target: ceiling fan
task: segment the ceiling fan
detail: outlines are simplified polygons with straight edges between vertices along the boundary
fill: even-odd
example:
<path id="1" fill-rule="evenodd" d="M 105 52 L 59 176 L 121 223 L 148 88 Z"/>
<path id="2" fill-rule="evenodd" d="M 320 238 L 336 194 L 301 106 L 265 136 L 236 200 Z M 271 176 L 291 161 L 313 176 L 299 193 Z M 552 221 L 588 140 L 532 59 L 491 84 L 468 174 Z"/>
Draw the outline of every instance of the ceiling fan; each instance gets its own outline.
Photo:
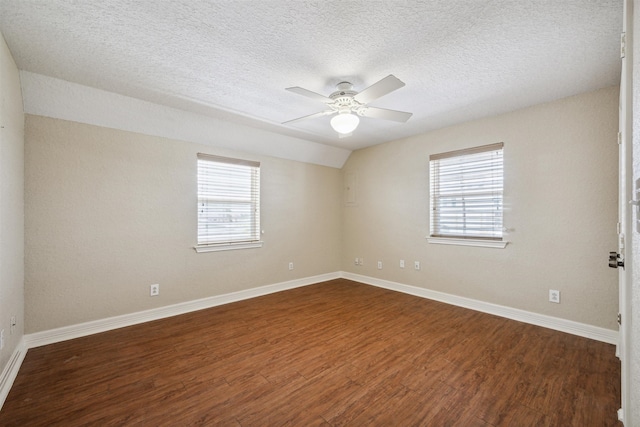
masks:
<path id="1" fill-rule="evenodd" d="M 284 125 L 303 120 L 336 114 L 331 120 L 331 126 L 342 137 L 350 136 L 359 124 L 359 116 L 396 121 L 405 123 L 412 115 L 411 113 L 368 106 L 370 102 L 406 85 L 393 75 L 389 75 L 360 92 L 352 90 L 353 85 L 349 82 L 344 81 L 337 84 L 337 90 L 327 97 L 312 91 L 299 87 L 291 87 L 286 90 L 317 100 L 326 104 L 328 109 L 320 112 L 284 122 Z"/>

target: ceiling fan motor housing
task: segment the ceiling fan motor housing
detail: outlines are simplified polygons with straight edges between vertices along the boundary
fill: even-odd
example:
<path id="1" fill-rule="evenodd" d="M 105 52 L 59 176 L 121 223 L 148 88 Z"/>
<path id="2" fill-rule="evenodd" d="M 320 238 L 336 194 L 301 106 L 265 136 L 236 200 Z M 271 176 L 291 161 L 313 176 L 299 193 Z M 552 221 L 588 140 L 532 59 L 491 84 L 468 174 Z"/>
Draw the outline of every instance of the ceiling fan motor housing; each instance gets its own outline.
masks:
<path id="1" fill-rule="evenodd" d="M 335 101 L 329 105 L 332 109 L 341 113 L 356 112 L 364 105 L 352 98 L 359 93 L 353 90 L 351 82 L 341 82 L 336 85 L 338 90 L 334 92 L 328 97 Z"/>

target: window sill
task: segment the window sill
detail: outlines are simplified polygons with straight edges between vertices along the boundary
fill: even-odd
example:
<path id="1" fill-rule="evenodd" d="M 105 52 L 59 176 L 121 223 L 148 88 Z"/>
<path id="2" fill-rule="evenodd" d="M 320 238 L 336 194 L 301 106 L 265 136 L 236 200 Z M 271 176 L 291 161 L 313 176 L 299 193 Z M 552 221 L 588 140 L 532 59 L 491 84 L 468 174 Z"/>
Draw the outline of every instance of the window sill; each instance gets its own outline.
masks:
<path id="1" fill-rule="evenodd" d="M 432 237 L 426 237 L 428 243 L 433 244 L 457 245 L 464 246 L 484 247 L 491 248 L 505 248 L 509 242 L 505 241 L 476 239 L 462 239 L 454 238 Z"/>
<path id="2" fill-rule="evenodd" d="M 256 241 L 258 242 L 242 243 L 223 244 L 215 245 L 198 245 L 194 247 L 195 251 L 198 253 L 212 252 L 243 249 L 258 248 L 263 246 L 263 241 Z"/>

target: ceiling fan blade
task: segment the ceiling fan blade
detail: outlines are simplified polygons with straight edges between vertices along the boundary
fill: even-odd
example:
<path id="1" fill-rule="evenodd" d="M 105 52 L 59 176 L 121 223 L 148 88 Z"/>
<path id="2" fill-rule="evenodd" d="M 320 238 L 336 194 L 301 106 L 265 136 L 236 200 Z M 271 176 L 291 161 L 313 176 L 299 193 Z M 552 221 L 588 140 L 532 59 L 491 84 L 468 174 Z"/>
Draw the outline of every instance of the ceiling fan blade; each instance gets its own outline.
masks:
<path id="1" fill-rule="evenodd" d="M 393 91 L 405 86 L 405 84 L 393 75 L 389 75 L 365 89 L 353 97 L 354 99 L 361 103 L 366 104 Z"/>
<path id="2" fill-rule="evenodd" d="M 314 99 L 321 102 L 329 104 L 334 102 L 332 99 L 325 96 L 309 90 L 299 87 L 289 87 L 291 88 L 286 88 L 286 90 Z"/>
<path id="3" fill-rule="evenodd" d="M 405 112 L 374 107 L 367 107 L 362 109 L 359 113 L 359 115 L 372 118 L 389 120 L 399 122 L 406 122 L 412 115 L 412 113 Z"/>
<path id="4" fill-rule="evenodd" d="M 283 124 L 289 124 L 300 121 L 313 118 L 320 117 L 332 114 L 336 112 L 337 111 L 331 110 L 326 110 L 321 112 L 320 112 L 290 120 L 282 123 Z"/>

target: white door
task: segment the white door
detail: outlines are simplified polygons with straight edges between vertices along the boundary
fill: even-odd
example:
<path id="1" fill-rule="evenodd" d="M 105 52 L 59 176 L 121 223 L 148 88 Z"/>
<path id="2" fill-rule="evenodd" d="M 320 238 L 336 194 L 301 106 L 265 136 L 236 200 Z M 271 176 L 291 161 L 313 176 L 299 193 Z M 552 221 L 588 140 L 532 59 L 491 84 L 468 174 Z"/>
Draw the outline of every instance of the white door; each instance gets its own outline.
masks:
<path id="1" fill-rule="evenodd" d="M 621 44 L 621 54 L 622 58 L 619 115 L 619 195 L 618 200 L 619 208 L 618 241 L 617 253 L 614 260 L 610 256 L 610 266 L 618 265 L 619 285 L 619 340 L 617 350 L 617 354 L 621 361 L 621 408 L 618 414 L 619 419 L 624 422 L 625 418 L 624 413 L 630 406 L 630 390 L 629 386 L 630 362 L 630 330 L 629 326 L 631 310 L 630 306 L 631 292 L 631 254 L 630 239 L 632 231 L 631 216 L 632 205 L 628 202 L 632 199 L 632 155 L 631 151 L 632 143 L 632 119 L 631 115 L 632 95 L 632 62 L 630 49 L 626 49 L 626 38 L 633 35 L 626 30 L 631 29 L 632 9 L 633 0 L 625 0 L 624 7 L 623 30 Z M 628 260 L 627 269 L 623 264 Z"/>

